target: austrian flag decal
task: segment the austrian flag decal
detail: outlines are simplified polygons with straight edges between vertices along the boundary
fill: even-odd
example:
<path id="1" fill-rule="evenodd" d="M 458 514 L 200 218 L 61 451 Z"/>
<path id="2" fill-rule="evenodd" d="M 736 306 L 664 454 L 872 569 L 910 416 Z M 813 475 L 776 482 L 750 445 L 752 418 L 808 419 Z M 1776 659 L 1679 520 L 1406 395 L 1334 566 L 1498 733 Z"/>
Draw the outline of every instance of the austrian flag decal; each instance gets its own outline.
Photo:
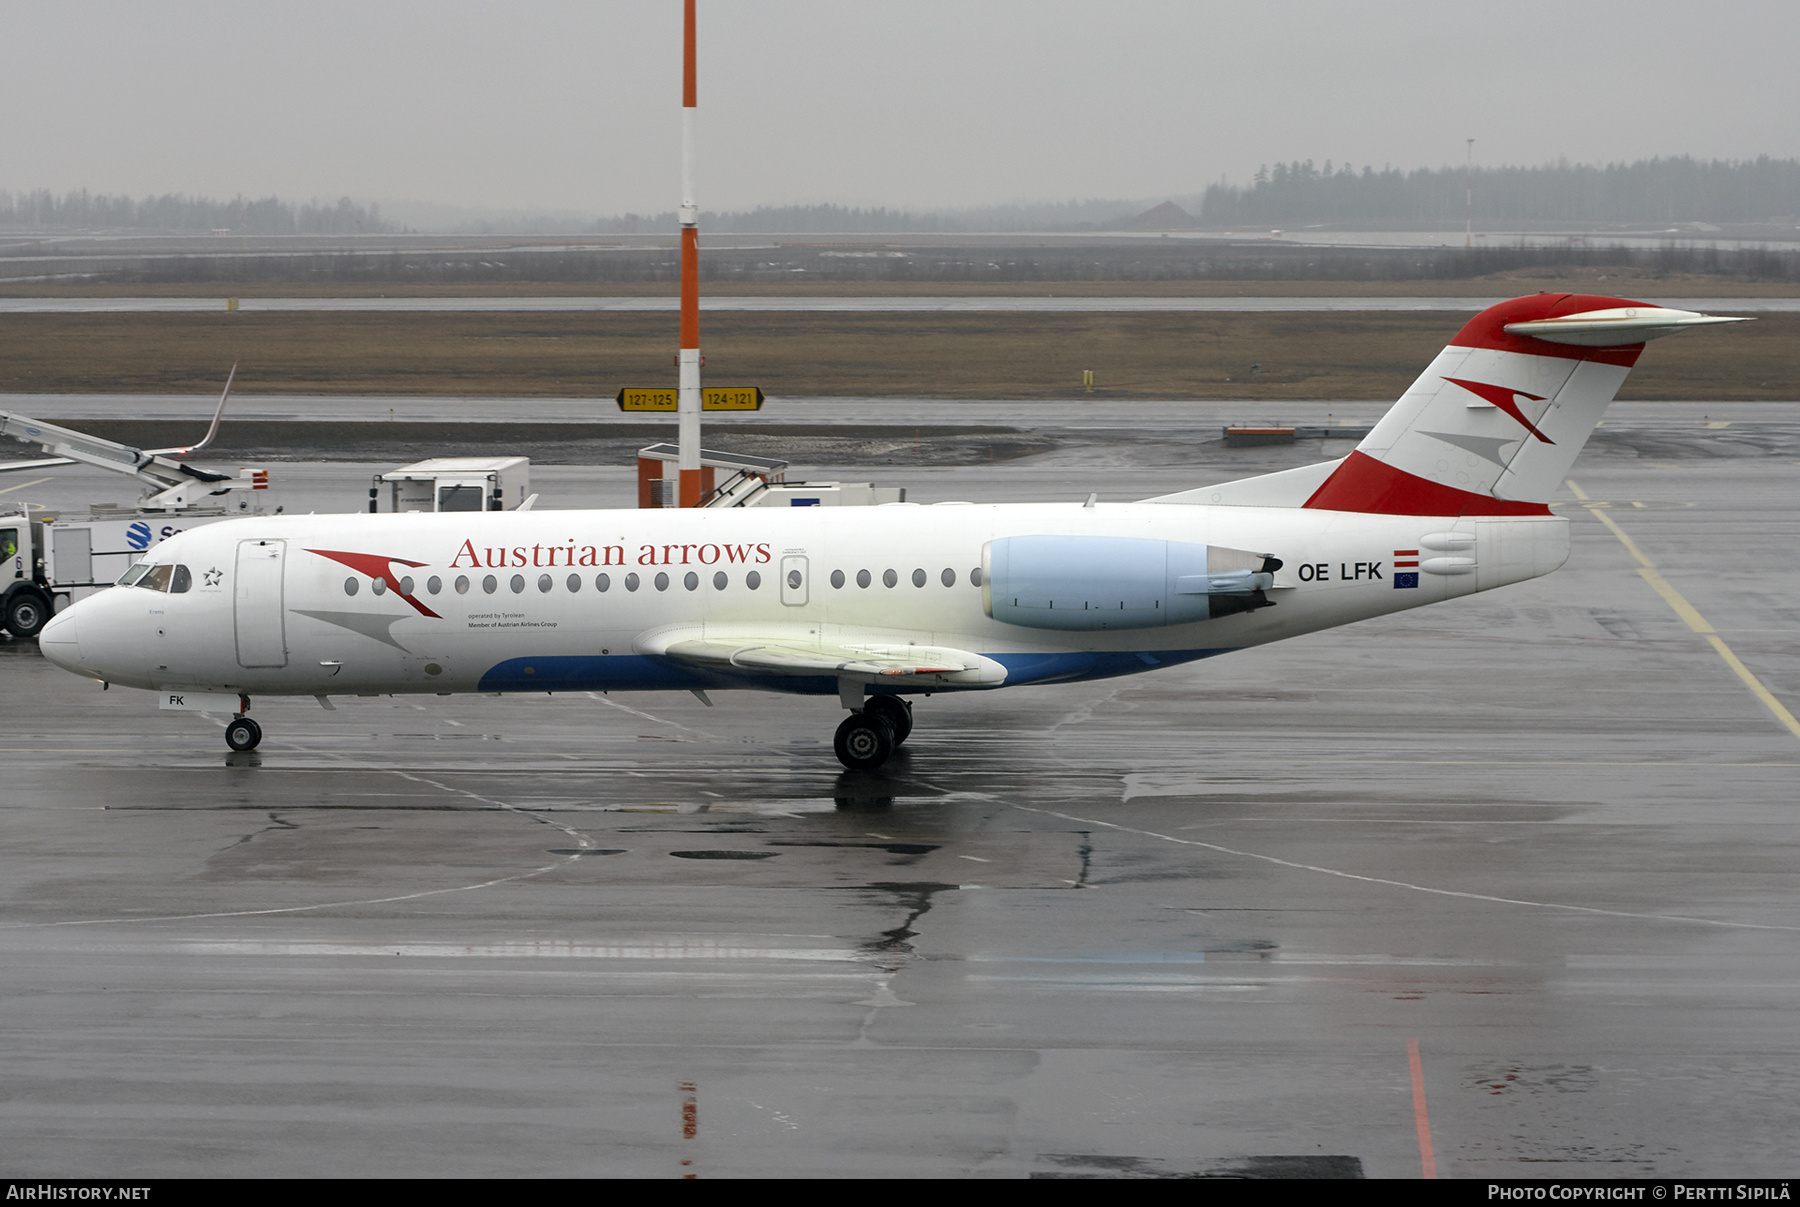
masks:
<path id="1" fill-rule="evenodd" d="M 1394 550 L 1393 573 L 1394 588 L 1398 589 L 1417 588 L 1419 584 L 1419 549 Z"/>

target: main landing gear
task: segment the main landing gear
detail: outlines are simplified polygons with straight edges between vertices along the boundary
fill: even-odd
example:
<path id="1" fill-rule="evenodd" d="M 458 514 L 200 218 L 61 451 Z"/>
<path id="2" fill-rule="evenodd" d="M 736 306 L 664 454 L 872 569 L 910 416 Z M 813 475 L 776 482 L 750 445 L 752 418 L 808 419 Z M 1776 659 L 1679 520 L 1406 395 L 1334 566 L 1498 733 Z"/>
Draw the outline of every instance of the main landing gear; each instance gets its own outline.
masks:
<path id="1" fill-rule="evenodd" d="M 242 752 L 255 749 L 262 739 L 262 730 L 258 723 L 246 715 L 240 714 L 232 719 L 225 729 L 225 738 L 228 746 L 234 751 Z"/>
<path id="2" fill-rule="evenodd" d="M 842 764 L 851 770 L 872 770 L 881 766 L 912 732 L 912 708 L 911 703 L 889 694 L 865 698 L 860 711 L 853 712 L 838 727 L 834 740 L 835 753 Z"/>

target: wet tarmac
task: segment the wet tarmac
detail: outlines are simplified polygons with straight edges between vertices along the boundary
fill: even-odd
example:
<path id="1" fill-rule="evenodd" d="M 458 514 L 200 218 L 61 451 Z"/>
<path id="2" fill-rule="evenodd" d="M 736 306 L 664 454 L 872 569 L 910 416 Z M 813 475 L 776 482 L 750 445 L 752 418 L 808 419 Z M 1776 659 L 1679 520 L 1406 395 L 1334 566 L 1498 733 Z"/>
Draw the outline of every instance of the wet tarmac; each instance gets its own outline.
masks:
<path id="1" fill-rule="evenodd" d="M 880 773 L 843 774 L 830 753 L 835 703 L 756 694 L 468 697 L 256 702 L 268 738 L 254 754 L 227 754 L 218 717 L 156 712 L 142 693 L 107 691 L 49 667 L 30 643 L 0 642 L 10 703 L 0 810 L 0 1134 L 18 1176 L 1159 1176 L 1200 1174 L 1421 1176 L 1420 1098 L 1436 1172 L 1451 1177 L 1786 1176 L 1800 1119 L 1800 734 L 1775 710 L 1800 708 L 1800 416 L 1764 403 L 1754 438 L 1693 413 L 1616 411 L 1556 506 L 1575 520 L 1571 563 L 1548 579 L 1135 679 L 920 700 L 913 738 Z M 1149 422 L 1138 452 L 1110 440 L 991 468 L 883 471 L 921 500 L 1067 497 L 1099 480 L 1137 496 L 1318 458 L 1319 447 L 1202 452 L 1203 470 L 1157 449 L 1167 432 Z M 544 505 L 629 501 L 630 470 L 533 467 Z M 367 483 L 365 464 L 285 467 L 292 507 L 321 507 Z M 62 507 L 112 480 L 64 477 L 4 495 Z"/>

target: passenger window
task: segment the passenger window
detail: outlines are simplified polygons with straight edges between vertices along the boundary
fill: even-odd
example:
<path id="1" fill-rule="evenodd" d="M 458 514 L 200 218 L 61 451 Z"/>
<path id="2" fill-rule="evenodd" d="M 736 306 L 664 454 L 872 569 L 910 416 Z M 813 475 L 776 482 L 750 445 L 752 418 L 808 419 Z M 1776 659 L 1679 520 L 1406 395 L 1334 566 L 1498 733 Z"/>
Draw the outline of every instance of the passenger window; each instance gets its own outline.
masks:
<path id="1" fill-rule="evenodd" d="M 187 566 L 178 564 L 174 568 L 174 572 L 170 589 L 170 593 L 184 593 L 190 590 L 192 584 L 191 573 Z"/>

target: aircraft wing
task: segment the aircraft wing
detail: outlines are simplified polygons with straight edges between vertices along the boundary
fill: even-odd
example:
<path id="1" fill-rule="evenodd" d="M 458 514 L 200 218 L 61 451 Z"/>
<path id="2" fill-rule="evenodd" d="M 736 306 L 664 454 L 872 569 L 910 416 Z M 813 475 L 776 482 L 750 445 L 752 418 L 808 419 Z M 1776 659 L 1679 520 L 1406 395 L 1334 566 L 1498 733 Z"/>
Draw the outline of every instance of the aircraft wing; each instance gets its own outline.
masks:
<path id="1" fill-rule="evenodd" d="M 633 643 L 639 653 L 661 655 L 717 671 L 760 675 L 831 676 L 871 683 L 914 686 L 950 685 L 975 686 L 997 685 L 1005 680 L 1005 668 L 1000 663 L 973 652 L 948 647 L 920 645 L 877 635 L 837 632 L 829 641 L 807 633 L 690 627 L 659 631 Z"/>

